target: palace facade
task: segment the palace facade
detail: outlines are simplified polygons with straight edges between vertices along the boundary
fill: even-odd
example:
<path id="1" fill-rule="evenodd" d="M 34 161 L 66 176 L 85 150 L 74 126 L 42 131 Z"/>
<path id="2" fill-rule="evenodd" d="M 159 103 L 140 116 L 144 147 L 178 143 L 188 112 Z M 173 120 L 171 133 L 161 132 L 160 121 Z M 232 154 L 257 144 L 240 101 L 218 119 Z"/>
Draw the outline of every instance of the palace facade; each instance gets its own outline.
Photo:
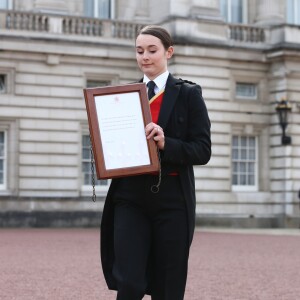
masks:
<path id="1" fill-rule="evenodd" d="M 135 60 L 134 40 L 137 30 L 147 24 L 159 24 L 170 30 L 175 42 L 175 53 L 168 68 L 173 75 L 193 81 L 201 85 L 212 124 L 212 159 L 206 166 L 196 166 L 197 222 L 203 225 L 265 227 L 299 227 L 300 149 L 300 0 L 124 0 L 0 0 L 0 226 L 92 226 L 99 224 L 101 212 L 109 181 L 98 181 L 96 186 L 97 202 L 92 202 L 91 172 L 89 132 L 83 92 L 84 87 L 125 84 L 142 77 Z M 277 115 L 281 108 L 286 110 L 288 119 L 282 121 L 285 137 Z"/>

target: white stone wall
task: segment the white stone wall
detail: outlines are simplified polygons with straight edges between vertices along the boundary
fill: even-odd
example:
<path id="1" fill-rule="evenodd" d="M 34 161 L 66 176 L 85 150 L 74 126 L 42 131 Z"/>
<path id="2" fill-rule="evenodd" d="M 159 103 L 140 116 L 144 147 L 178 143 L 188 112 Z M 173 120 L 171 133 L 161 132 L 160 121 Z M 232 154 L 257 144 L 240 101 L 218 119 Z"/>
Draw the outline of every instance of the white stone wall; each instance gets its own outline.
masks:
<path id="1" fill-rule="evenodd" d="M 201 85 L 212 123 L 212 159 L 206 166 L 195 167 L 197 204 L 198 215 L 227 216 L 234 219 L 239 216 L 270 217 L 285 215 L 291 217 L 299 217 L 300 161 L 300 137 L 299 122 L 300 88 L 298 83 L 300 78 L 300 58 L 299 54 L 300 37 L 299 28 L 286 26 L 265 29 L 266 39 L 265 43 L 230 39 L 228 32 L 233 28 L 217 19 L 217 1 L 133 1 L 117 1 L 116 14 L 119 19 L 136 20 L 153 23 L 160 20 L 169 19 L 163 24 L 177 40 L 174 56 L 168 69 L 176 76 L 195 81 Z M 76 211 L 80 210 L 97 211 L 102 208 L 103 202 L 80 201 L 89 194 L 82 191 L 81 159 L 81 134 L 87 132 L 87 119 L 82 91 L 88 79 L 111 81 L 112 85 L 136 81 L 141 75 L 136 65 L 133 39 L 113 37 L 110 32 L 102 36 L 64 35 L 60 26 L 50 32 L 33 32 L 3 29 L 4 19 L 0 13 L 0 72 L 7 74 L 8 94 L 0 94 L 0 127 L 8 132 L 8 189 L 0 192 L 0 211 L 30 211 L 41 210 Z M 258 137 L 258 177 L 258 191 L 238 192 L 231 189 L 231 138 L 233 134 L 250 134 Z M 281 131 L 274 105 L 283 97 L 291 101 L 292 107 L 287 134 L 292 137 L 292 145 L 281 146 Z M 235 97 L 235 85 L 237 81 L 256 83 L 258 87 L 258 99 L 254 101 L 244 101 Z M 271 15 L 262 8 L 269 1 L 249 5 L 249 20 L 256 22 L 253 11 L 260 10 L 260 20 L 270 25 Z M 74 15 L 80 15 L 83 1 L 65 1 L 63 9 Z M 31 10 L 38 3 L 34 1 L 16 1 L 16 9 Z M 278 5 L 274 11 L 283 15 L 283 5 Z M 40 1 L 39 5 L 50 3 L 54 7 L 58 2 Z M 210 10 L 210 20 L 200 15 Z M 192 6 L 196 15 L 190 18 Z"/>

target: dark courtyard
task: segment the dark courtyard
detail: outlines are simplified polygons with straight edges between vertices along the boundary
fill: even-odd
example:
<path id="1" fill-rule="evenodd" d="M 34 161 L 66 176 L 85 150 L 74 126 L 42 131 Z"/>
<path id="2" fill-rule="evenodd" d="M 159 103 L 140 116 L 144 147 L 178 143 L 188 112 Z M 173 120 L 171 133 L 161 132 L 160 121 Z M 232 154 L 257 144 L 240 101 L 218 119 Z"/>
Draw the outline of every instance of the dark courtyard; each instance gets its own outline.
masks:
<path id="1" fill-rule="evenodd" d="M 195 235 L 191 250 L 188 281 L 185 300 L 298 300 L 300 296 L 300 230 L 230 230 L 221 230 L 197 229 Z M 115 299 L 115 292 L 107 290 L 100 267 L 99 246 L 99 229 L 0 229 L 0 300 L 40 300 L 44 299 L 79 300 L 94 300 L 98 299 L 111 300 Z"/>

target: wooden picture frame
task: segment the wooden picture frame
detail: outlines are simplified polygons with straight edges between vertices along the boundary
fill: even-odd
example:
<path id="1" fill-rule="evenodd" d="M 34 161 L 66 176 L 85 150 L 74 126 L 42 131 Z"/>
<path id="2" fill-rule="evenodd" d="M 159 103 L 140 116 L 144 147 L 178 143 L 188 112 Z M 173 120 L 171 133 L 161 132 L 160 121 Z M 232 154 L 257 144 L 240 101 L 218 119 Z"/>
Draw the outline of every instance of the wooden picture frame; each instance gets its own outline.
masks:
<path id="1" fill-rule="evenodd" d="M 84 94 L 92 146 L 96 168 L 97 178 L 102 179 L 114 178 L 128 176 L 158 172 L 160 167 L 158 156 L 156 142 L 152 139 L 147 141 L 145 133 L 145 126 L 151 122 L 151 114 L 146 89 L 145 83 L 126 84 L 125 85 L 101 87 L 93 88 L 84 88 Z"/>

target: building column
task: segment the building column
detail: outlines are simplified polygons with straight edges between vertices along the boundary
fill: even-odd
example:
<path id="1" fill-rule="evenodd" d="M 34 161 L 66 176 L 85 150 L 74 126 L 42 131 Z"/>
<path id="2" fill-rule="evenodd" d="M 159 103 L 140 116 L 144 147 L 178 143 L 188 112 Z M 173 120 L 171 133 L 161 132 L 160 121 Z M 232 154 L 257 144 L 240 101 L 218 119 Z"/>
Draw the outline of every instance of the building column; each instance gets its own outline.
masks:
<path id="1" fill-rule="evenodd" d="M 283 1 L 265 0 L 257 0 L 256 4 L 257 8 L 257 13 L 256 24 L 263 25 L 272 25 L 282 23 L 286 22 L 285 21 L 284 13 L 285 9 Z"/>

